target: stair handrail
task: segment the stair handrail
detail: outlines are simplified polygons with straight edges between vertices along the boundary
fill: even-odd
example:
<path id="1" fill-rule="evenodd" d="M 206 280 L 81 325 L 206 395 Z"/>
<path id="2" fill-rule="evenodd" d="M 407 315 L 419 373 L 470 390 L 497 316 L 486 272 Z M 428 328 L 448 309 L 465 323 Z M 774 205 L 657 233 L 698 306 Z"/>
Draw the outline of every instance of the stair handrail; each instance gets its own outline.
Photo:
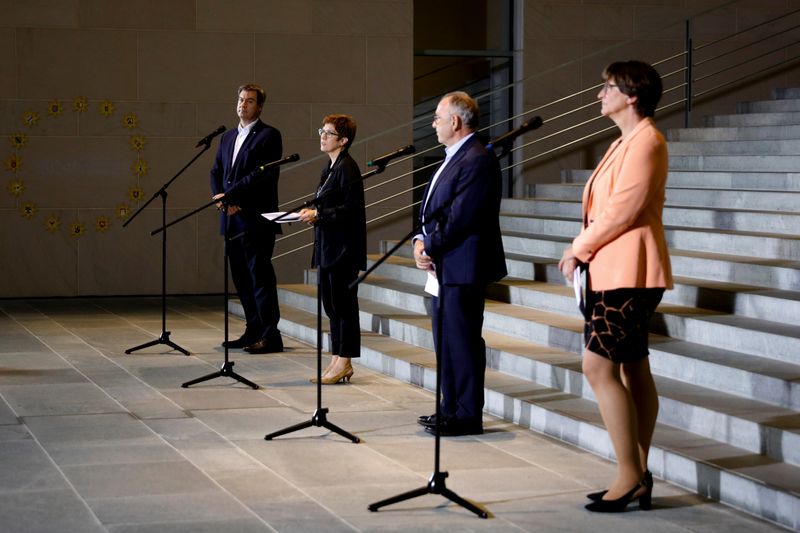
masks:
<path id="1" fill-rule="evenodd" d="M 685 23 L 685 48 L 653 62 L 654 66 L 666 65 L 678 60 L 683 60 L 683 65 L 672 69 L 663 75 L 663 80 L 683 73 L 684 79 L 664 89 L 664 95 L 684 89 L 684 96 L 657 108 L 658 113 L 684 106 L 687 126 L 694 102 L 722 88 L 741 83 L 754 77 L 800 61 L 800 57 L 793 57 L 773 63 L 726 82 L 695 92 L 696 84 L 755 61 L 800 44 L 800 40 L 777 46 L 752 58 L 697 77 L 693 75 L 697 67 L 703 67 L 723 58 L 790 33 L 800 28 L 798 24 L 699 61 L 693 60 L 696 53 L 800 13 L 799 8 L 698 46 L 693 46 L 692 23 L 697 18 L 740 2 L 742 0 L 732 0 L 721 5 L 698 12 L 686 19 L 669 23 L 662 29 L 668 29 L 680 23 Z M 624 41 L 474 96 L 480 102 L 566 67 L 617 48 L 634 43 L 636 38 Z M 568 149 L 614 130 L 613 125 L 581 135 L 526 158 L 518 157 L 502 171 L 512 170 L 531 162 Z M 600 88 L 603 84 L 594 84 L 588 87 L 529 109 L 481 128 L 480 132 L 486 132 L 496 127 L 522 119 Z M 580 119 L 556 131 L 546 133 L 527 143 L 519 143 L 507 153 L 514 153 L 599 121 L 602 117 L 598 115 L 587 119 Z M 430 120 L 429 116 L 423 115 L 360 140 L 356 144 L 365 143 Z M 432 163 L 424 164 L 366 188 L 365 191 L 371 191 L 424 171 L 439 164 L 438 158 Z M 545 124 L 564 119 L 598 105 L 599 101 L 594 100 L 543 119 Z M 417 151 L 414 155 L 398 159 L 388 164 L 387 169 L 395 165 L 401 165 L 436 150 L 441 153 L 442 145 L 435 145 Z M 418 200 L 368 220 L 368 226 L 416 207 Z M 367 209 L 424 187 L 425 182 L 404 189 L 367 205 Z M 320 155 L 293 166 L 289 170 L 324 159 L 326 154 Z M 282 241 L 308 232 L 309 227 L 281 237 L 276 242 Z M 309 247 L 310 243 L 276 255 L 276 259 Z M 314 194 L 310 193 L 284 203 L 281 207 L 303 201 Z"/>

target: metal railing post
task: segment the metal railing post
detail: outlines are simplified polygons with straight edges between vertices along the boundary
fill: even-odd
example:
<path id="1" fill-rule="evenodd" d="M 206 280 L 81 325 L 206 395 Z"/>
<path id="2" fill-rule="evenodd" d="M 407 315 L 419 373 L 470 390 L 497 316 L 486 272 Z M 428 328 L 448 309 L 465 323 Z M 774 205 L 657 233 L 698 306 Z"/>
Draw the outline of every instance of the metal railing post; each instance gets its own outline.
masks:
<path id="1" fill-rule="evenodd" d="M 685 27 L 686 34 L 685 45 L 685 101 L 684 124 L 684 128 L 689 128 L 692 105 L 692 79 L 693 75 L 692 70 L 693 56 L 692 33 L 691 19 L 687 19 Z"/>

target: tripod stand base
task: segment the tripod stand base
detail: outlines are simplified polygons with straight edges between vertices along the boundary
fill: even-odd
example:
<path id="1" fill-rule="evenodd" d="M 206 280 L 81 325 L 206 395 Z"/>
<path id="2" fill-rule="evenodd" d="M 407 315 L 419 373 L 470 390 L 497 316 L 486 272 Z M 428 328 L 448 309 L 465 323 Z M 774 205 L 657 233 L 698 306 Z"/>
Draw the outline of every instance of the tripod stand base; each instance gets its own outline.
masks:
<path id="1" fill-rule="evenodd" d="M 426 486 L 403 493 L 369 505 L 368 510 L 372 512 L 377 512 L 379 508 L 428 494 L 439 494 L 445 497 L 451 501 L 469 510 L 481 518 L 488 519 L 488 513 L 470 502 L 460 497 L 454 492 L 446 487 L 445 479 L 449 476 L 447 472 L 434 472 Z"/>
<path id="2" fill-rule="evenodd" d="M 160 344 L 165 344 L 187 356 L 192 355 L 188 351 L 178 345 L 170 340 L 170 331 L 163 331 L 161 335 L 158 339 L 139 345 L 129 349 L 125 350 L 124 354 L 129 354 L 135 351 L 152 346 Z"/>
<path id="3" fill-rule="evenodd" d="M 191 385 L 220 377 L 230 377 L 254 389 L 259 389 L 259 386 L 236 373 L 232 369 L 234 362 L 230 361 L 226 361 L 218 371 L 184 383 L 180 386 L 187 388 Z"/>
<path id="4" fill-rule="evenodd" d="M 344 437 L 350 440 L 354 443 L 359 443 L 360 439 L 328 421 L 327 418 L 328 408 L 317 408 L 309 421 L 297 424 L 269 434 L 264 437 L 265 440 L 271 440 L 276 437 L 289 433 L 310 427 L 323 427 Z"/>

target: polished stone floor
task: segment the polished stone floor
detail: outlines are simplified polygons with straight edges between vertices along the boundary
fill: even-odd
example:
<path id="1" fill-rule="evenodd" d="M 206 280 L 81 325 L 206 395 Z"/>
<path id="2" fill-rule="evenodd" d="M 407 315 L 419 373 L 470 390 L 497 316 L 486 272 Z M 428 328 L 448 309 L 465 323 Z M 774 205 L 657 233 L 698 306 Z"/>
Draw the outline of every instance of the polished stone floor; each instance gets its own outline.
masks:
<path id="1" fill-rule="evenodd" d="M 741 532 L 781 530 L 774 526 L 657 480 L 652 510 L 600 516 L 583 510 L 585 492 L 602 487 L 612 477 L 614 465 L 587 452 L 488 416 L 484 436 L 441 439 L 441 470 L 448 472 L 447 487 L 490 513 L 486 521 L 435 493 L 370 512 L 367 504 L 426 485 L 434 467 L 434 439 L 414 423 L 418 415 L 434 411 L 433 394 L 358 366 L 351 384 L 323 387 L 322 405 L 330 409 L 329 421 L 363 440 L 358 445 L 324 428 L 312 427 L 265 442 L 264 435 L 310 419 L 317 404 L 316 387 L 307 381 L 315 369 L 315 349 L 285 337 L 287 349 L 283 354 L 250 355 L 237 350 L 229 352 L 236 372 L 262 386 L 255 391 L 225 376 L 183 389 L 180 384 L 218 369 L 223 359 L 224 316 L 220 297 L 169 298 L 166 324 L 173 341 L 193 354 L 187 357 L 161 344 L 126 355 L 123 351 L 159 337 L 162 330 L 160 299 L 136 298 L 40 300 L 0 300 L 0 532 L 127 532 L 388 531 L 490 531 Z M 243 322 L 231 317 L 231 337 L 239 336 Z"/>

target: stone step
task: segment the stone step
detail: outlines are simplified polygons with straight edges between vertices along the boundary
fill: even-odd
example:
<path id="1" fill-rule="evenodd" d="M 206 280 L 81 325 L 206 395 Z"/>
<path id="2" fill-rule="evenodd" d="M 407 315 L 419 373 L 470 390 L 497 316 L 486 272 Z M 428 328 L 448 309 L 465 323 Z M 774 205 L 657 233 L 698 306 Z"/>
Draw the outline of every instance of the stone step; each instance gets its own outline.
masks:
<path id="1" fill-rule="evenodd" d="M 669 168 L 676 170 L 732 171 L 761 172 L 793 172 L 800 168 L 800 156 L 794 155 L 712 155 L 705 156 L 698 155 L 669 155 Z"/>
<path id="2" fill-rule="evenodd" d="M 797 466 L 800 461 L 800 433 L 796 430 L 800 422 L 800 417 L 792 418 L 792 411 L 669 379 L 656 376 L 662 407 L 659 417 L 665 423 L 757 453 L 781 454 L 773 457 Z M 492 357 L 486 356 L 506 372 L 513 373 L 517 378 L 528 379 L 527 375 L 517 373 L 515 369 L 530 368 L 532 362 L 525 359 L 535 358 L 538 365 L 547 365 L 554 356 L 572 370 L 560 368 L 559 372 L 579 372 L 563 378 L 574 385 L 581 384 L 572 391 L 587 399 L 594 399 L 591 389 L 580 374 L 578 356 L 553 346 L 534 342 L 529 337 L 544 336 L 567 325 L 575 329 L 581 329 L 581 322 L 549 315 L 547 324 L 531 323 L 529 328 L 542 330 L 523 338 L 505 329 L 501 332 L 488 325 L 484 325 L 484 337 Z M 431 350 L 432 340 L 429 318 L 422 312 L 389 305 L 385 300 L 359 294 L 362 329 L 387 335 L 396 340 Z M 317 309 L 313 286 L 285 286 L 281 292 L 281 303 L 310 313 Z M 487 310 L 506 306 L 507 320 L 519 321 L 521 313 L 546 315 L 540 312 L 512 309 L 514 306 L 487 301 Z M 782 418 L 781 425 L 770 422 Z M 503 348 L 509 346 L 516 348 L 513 352 Z"/>
<path id="3" fill-rule="evenodd" d="M 651 450 L 649 468 L 659 478 L 790 528 L 800 524 L 800 514 L 797 494 L 800 489 L 800 471 L 794 466 L 687 432 L 658 422 Z M 613 460 L 613 451 L 594 402 L 556 388 L 539 385 L 528 379 L 520 379 L 490 367 L 486 374 L 485 411 L 489 414 L 502 418 Z M 433 390 L 436 382 L 435 357 L 429 348 L 420 348 L 382 335 L 364 334 L 362 338 L 362 357 L 355 362 L 407 383 Z M 282 319 L 281 327 L 287 334 L 313 344 L 316 338 L 315 314 L 288 307 Z M 568 380 L 558 363 L 559 354 L 549 354 L 545 349 L 539 357 L 546 360 L 540 373 Z M 386 316 L 401 316 L 404 311 L 385 307 Z M 488 360 L 497 360 L 495 349 L 489 348 Z M 378 319 L 371 323 L 382 326 L 390 322 Z M 534 362 L 529 366 L 534 372 L 540 363 Z M 530 355 L 530 346 L 521 346 L 522 350 Z M 487 419 L 486 426 L 491 432 L 491 419 Z M 420 322 L 430 324 L 425 316 Z M 575 384 L 580 389 L 589 386 Z M 512 338 L 509 345 L 516 346 Z"/>
<path id="4" fill-rule="evenodd" d="M 789 88 L 778 88 L 773 90 L 772 93 L 773 99 L 800 99 L 800 88 L 796 87 Z"/>
<path id="5" fill-rule="evenodd" d="M 665 225 L 673 227 L 718 230 L 729 230 L 753 233 L 770 233 L 795 236 L 800 235 L 800 214 L 780 212 L 694 207 L 677 207 L 666 205 L 664 209 L 663 218 Z M 581 214 L 581 203 L 577 201 L 568 202 L 562 201 L 527 199 L 504 199 L 501 205 L 501 215 L 520 215 L 534 217 L 563 217 L 579 221 Z"/>
<path id="6" fill-rule="evenodd" d="M 667 138 L 670 143 L 670 153 L 674 153 L 672 149 L 673 142 L 704 141 L 750 141 L 773 140 L 793 140 L 800 139 L 800 124 L 792 124 L 790 125 L 735 127 L 728 127 L 673 129 L 667 131 Z"/>
<path id="7" fill-rule="evenodd" d="M 800 192 L 784 191 L 752 191 L 730 190 L 716 190 L 668 187 L 666 191 L 666 203 L 671 206 L 716 208 L 794 213 L 800 212 Z M 538 199 L 545 199 L 564 200 L 580 202 L 582 198 L 583 186 L 575 184 L 550 184 L 534 184 L 534 196 Z"/>
<path id="8" fill-rule="evenodd" d="M 712 116 L 703 118 L 705 127 L 741 127 L 764 126 L 774 126 L 795 125 L 800 124 L 800 112 L 764 112 L 758 113 L 753 112 L 744 114 L 722 115 Z"/>
<path id="9" fill-rule="evenodd" d="M 663 303 L 706 309 L 720 313 L 724 313 L 761 320 L 774 321 L 800 326 L 800 292 L 786 291 L 777 289 L 727 283 L 676 276 L 674 280 L 674 289 L 665 293 Z M 538 281 L 559 285 L 563 283 L 563 277 L 558 268 L 556 258 L 533 257 L 506 253 L 506 262 L 510 278 L 532 281 Z M 425 282 L 425 274 L 413 268 L 400 268 L 397 264 L 406 267 L 413 267 L 410 247 L 402 247 L 395 256 L 379 268 L 392 270 L 388 276 L 408 283 L 420 285 Z M 378 259 L 378 255 L 370 256 L 371 263 Z M 386 250 L 388 246 L 385 242 L 382 249 Z"/>
<path id="10" fill-rule="evenodd" d="M 739 102 L 736 107 L 737 113 L 743 114 L 756 113 L 787 113 L 800 112 L 800 99 L 781 99 L 779 100 L 751 101 L 752 102 Z"/>
<path id="11" fill-rule="evenodd" d="M 671 159 L 677 156 L 699 155 L 706 156 L 737 156 L 741 155 L 756 156 L 790 156 L 800 154 L 800 140 L 775 140 L 739 140 L 735 141 L 723 140 L 694 141 L 682 142 L 670 142 L 668 148 Z"/>
<path id="12" fill-rule="evenodd" d="M 792 375 L 800 375 L 800 329 L 796 325 L 738 316 L 710 310 L 677 305 L 663 301 L 651 323 L 651 331 L 670 338 L 700 345 L 714 345 L 717 349 L 729 351 L 737 356 L 750 355 L 765 359 L 758 364 L 771 364 L 774 370 Z M 496 301 L 547 313 L 554 313 L 569 318 L 580 318 L 571 288 L 564 285 L 537 281 L 508 279 L 490 286 L 489 297 Z M 364 297 L 417 312 L 425 312 L 427 303 L 420 291 L 425 279 L 410 261 L 399 258 L 381 266 L 378 271 L 384 277 L 372 284 L 367 280 Z M 501 332 L 504 324 L 510 325 L 505 316 L 498 317 L 487 311 L 484 325 L 490 329 L 494 323 Z M 577 345 L 576 353 L 581 351 L 581 338 L 570 339 L 569 347 Z M 708 339 L 720 339 L 712 343 Z M 517 335 L 524 338 L 524 332 Z"/>
<path id="13" fill-rule="evenodd" d="M 800 238 L 793 234 L 752 233 L 730 230 L 684 228 L 666 227 L 665 234 L 669 246 L 674 248 L 732 255 L 746 253 L 751 253 L 765 258 L 784 259 L 800 261 Z M 572 238 L 579 233 L 582 225 L 580 221 L 557 217 L 534 217 L 519 215 L 501 215 L 500 220 L 501 231 L 508 235 L 530 234 Z"/>
<path id="14" fill-rule="evenodd" d="M 768 259 L 728 255 L 677 249 L 672 248 L 670 252 L 673 275 L 706 280 L 719 281 L 736 284 L 793 291 L 800 291 L 800 262 L 777 259 Z M 505 234 L 503 238 L 504 247 L 507 253 L 536 257 L 545 257 L 559 260 L 564 248 L 572 240 L 568 238 L 542 235 L 515 235 Z"/>
<path id="15" fill-rule="evenodd" d="M 759 190 L 800 191 L 800 173 L 792 172 L 722 172 L 669 170 L 667 187 L 683 188 L 732 189 Z M 562 183 L 578 183 L 585 184 L 593 170 L 568 169 L 561 172 Z"/>

